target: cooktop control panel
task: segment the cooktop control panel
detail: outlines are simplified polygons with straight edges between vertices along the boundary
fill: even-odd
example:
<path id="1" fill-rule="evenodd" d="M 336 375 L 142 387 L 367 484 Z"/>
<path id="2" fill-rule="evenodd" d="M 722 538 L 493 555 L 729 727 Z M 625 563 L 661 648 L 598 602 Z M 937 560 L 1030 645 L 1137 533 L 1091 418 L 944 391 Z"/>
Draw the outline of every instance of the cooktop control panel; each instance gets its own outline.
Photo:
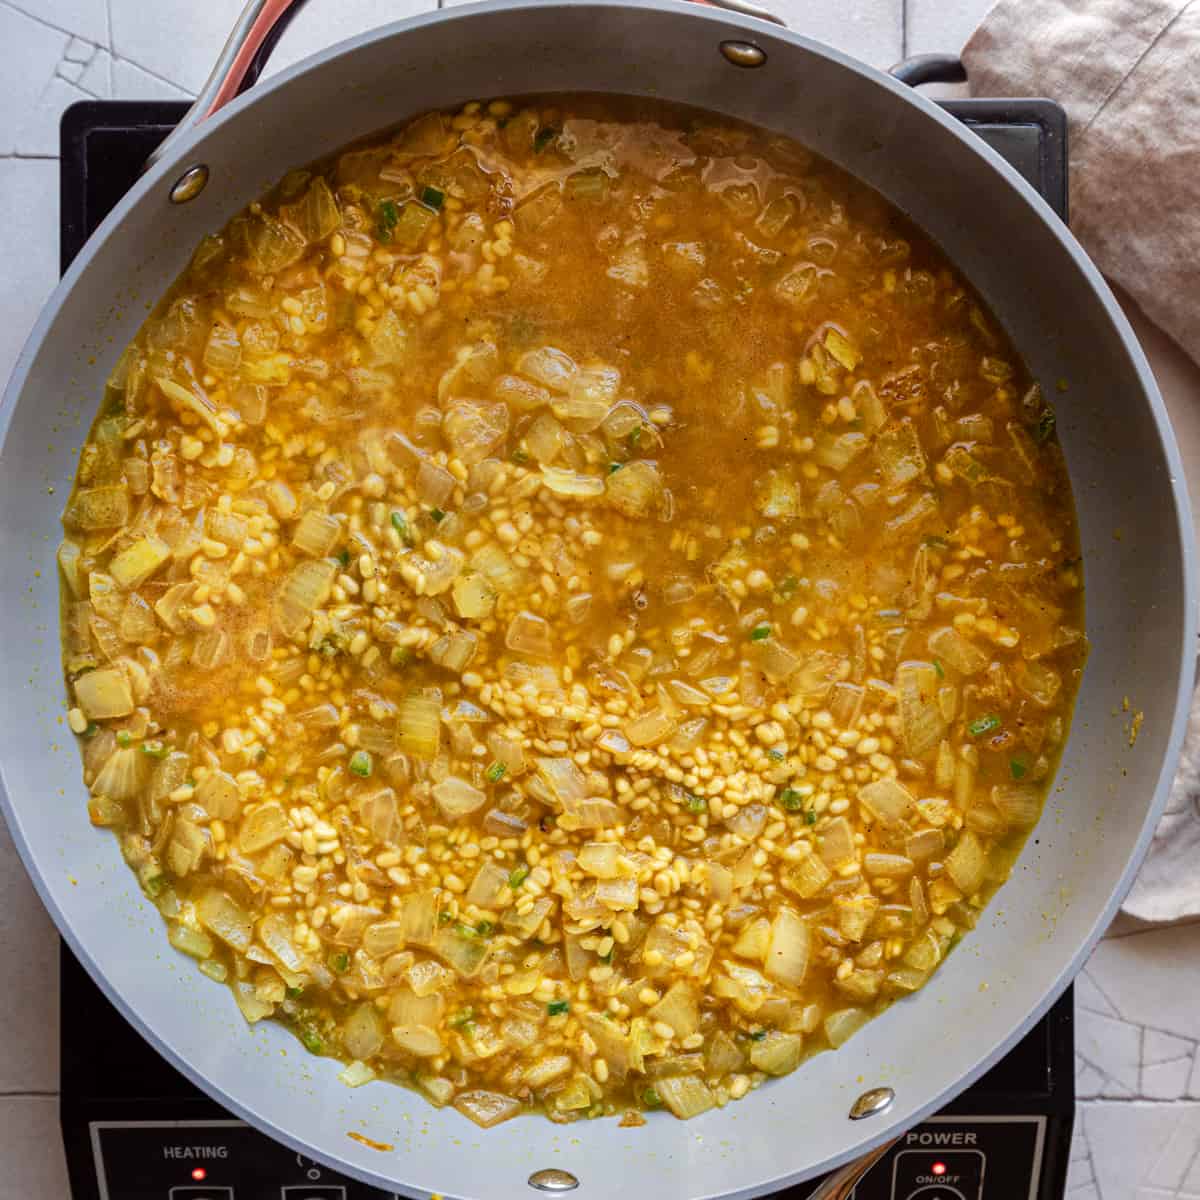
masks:
<path id="1" fill-rule="evenodd" d="M 864 1177 L 853 1194 L 855 1200 L 1036 1200 L 1046 1131 L 1045 1116 L 1006 1115 L 986 1117 L 965 1115 L 932 1118 L 904 1135 L 896 1146 Z"/>
<path id="2" fill-rule="evenodd" d="M 245 1123 L 234 1120 L 197 1120 L 189 1121 L 92 1121 L 90 1131 L 100 1200 L 395 1200 L 393 1195 L 345 1177 L 269 1139 Z"/>
<path id="3" fill-rule="evenodd" d="M 89 1126 L 100 1200 L 394 1200 L 390 1194 L 342 1176 L 270 1140 L 242 1122 L 231 1120 L 97 1121 Z M 935 1117 L 907 1133 L 858 1185 L 854 1200 L 1036 1200 L 1046 1126 L 1044 1116 Z M 777 1200 L 803 1200 L 815 1185 L 805 1184 L 780 1194 Z"/>

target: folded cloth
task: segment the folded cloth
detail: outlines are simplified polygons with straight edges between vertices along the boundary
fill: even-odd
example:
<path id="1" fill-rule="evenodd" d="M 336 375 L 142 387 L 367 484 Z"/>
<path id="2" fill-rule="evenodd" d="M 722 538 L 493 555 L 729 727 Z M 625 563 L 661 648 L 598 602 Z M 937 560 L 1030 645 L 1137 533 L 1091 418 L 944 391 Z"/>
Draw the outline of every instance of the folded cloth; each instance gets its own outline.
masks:
<path id="1" fill-rule="evenodd" d="M 973 93 L 991 96 L 1045 95 L 1060 101 L 1068 115 L 1072 229 L 1105 274 L 1129 293 L 1148 317 L 1173 337 L 1191 358 L 1200 363 L 1200 0 L 1000 0 L 962 52 Z M 1193 702 L 1182 760 L 1147 860 L 1123 906 L 1128 913 L 1148 921 L 1170 921 L 1200 912 L 1200 692 Z"/>
<path id="2" fill-rule="evenodd" d="M 1182 756 L 1163 817 L 1157 829 L 1148 855 L 1131 890 L 1123 903 L 1124 910 L 1134 916 L 1149 921 L 1170 921 L 1197 914 L 1200 910 L 1200 812 L 1197 805 L 1200 800 L 1200 690 L 1194 694 Z"/>
<path id="3" fill-rule="evenodd" d="M 1200 119 L 1200 0 L 1000 0 L 962 51 L 972 93 L 989 96 L 1046 95 L 1061 102 L 1068 115 L 1072 230 L 1104 273 L 1127 291 L 1151 320 L 1172 336 L 1194 360 L 1200 362 Z"/>

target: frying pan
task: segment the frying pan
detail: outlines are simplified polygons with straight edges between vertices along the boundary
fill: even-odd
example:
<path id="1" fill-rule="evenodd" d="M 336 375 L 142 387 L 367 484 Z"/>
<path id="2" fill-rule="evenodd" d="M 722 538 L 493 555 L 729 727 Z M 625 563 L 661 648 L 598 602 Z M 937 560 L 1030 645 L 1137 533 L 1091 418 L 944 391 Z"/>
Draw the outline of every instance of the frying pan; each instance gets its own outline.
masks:
<path id="1" fill-rule="evenodd" d="M 175 1065 L 224 1106 L 296 1149 L 386 1190 L 487 1200 L 531 1200 L 530 1176 L 544 1188 L 576 1182 L 581 1200 L 655 1194 L 676 1200 L 755 1196 L 826 1172 L 877 1147 L 946 1102 L 1007 1051 L 1065 988 L 1114 914 L 1150 838 L 1176 762 L 1193 674 L 1196 575 L 1191 521 L 1177 448 L 1146 360 L 1101 276 L 1044 202 L 981 141 L 898 81 L 755 17 L 666 0 L 494 1 L 405 20 L 332 48 L 242 96 L 175 140 L 87 244 L 43 311 L 11 377 L 0 413 L 0 776 L 5 814 L 29 873 L 71 948 L 126 1017 Z M 1064 761 L 1041 823 L 981 923 L 921 992 L 893 1006 L 844 1045 L 734 1104 L 685 1123 L 655 1114 L 646 1128 L 621 1128 L 610 1119 L 563 1126 L 527 1117 L 486 1132 L 402 1089 L 377 1082 L 352 1091 L 337 1082 L 338 1064 L 301 1053 L 290 1033 L 269 1023 L 247 1028 L 228 995 L 167 946 L 158 916 L 121 860 L 114 839 L 88 825 L 78 752 L 64 725 L 54 546 L 77 455 L 115 357 L 200 241 L 290 169 L 415 113 L 480 97 L 578 90 L 651 95 L 719 111 L 798 139 L 863 179 L 924 227 L 981 292 L 1038 378 L 1058 394 L 1058 427 L 1075 487 L 1087 581 L 1090 656 Z M 242 43 L 287 4 L 261 0 L 222 59 L 225 74 L 251 66 Z M 1129 736 L 1134 712 L 1145 714 L 1139 737 Z"/>

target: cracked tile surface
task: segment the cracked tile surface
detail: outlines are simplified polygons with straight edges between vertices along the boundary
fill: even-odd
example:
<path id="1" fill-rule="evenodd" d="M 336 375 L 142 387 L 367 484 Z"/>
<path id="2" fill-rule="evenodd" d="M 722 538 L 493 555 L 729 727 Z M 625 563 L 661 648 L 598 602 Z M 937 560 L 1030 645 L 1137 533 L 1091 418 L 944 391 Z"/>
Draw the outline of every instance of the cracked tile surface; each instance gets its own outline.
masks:
<path id="1" fill-rule="evenodd" d="M 64 107 L 86 98 L 187 98 L 202 84 L 244 0 L 0 0 L 0 214 L 0 257 L 0 378 L 5 378 L 56 276 L 58 120 Z M 1066 1191 L 1071 1200 L 1200 1200 L 1200 924 L 1156 929 L 1121 916 L 1077 983 L 1077 1090 L 1080 1099 Z M 0 1048 L 0 1197 L 57 1200 L 67 1195 L 53 1093 L 57 1085 L 56 951 L 48 920 L 0 829 L 0 958 L 23 965 L 0 989 L 0 1026 L 23 1031 Z M 991 0 L 777 0 L 775 6 L 797 31 L 829 42 L 877 66 L 887 66 L 904 54 L 959 48 Z M 435 8 L 439 0 L 315 0 L 300 13 L 273 56 L 268 74 L 363 29 Z M 1154 330 L 1139 325 L 1191 463 L 1200 462 L 1200 418 L 1196 418 L 1197 375 Z"/>

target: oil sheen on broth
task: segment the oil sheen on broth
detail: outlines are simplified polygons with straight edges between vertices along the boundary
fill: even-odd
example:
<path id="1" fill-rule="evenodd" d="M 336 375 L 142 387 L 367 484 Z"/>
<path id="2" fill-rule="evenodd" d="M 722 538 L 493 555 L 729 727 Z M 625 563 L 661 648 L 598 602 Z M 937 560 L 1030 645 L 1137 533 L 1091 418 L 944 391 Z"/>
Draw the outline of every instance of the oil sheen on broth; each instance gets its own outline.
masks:
<path id="1" fill-rule="evenodd" d="M 346 1060 L 345 1083 L 397 1080 L 487 1126 L 529 1109 L 556 1120 L 663 1109 L 685 1118 L 726 1103 L 847 1038 L 882 1007 L 921 988 L 1003 880 L 1039 813 L 1068 724 L 1085 652 L 1076 526 L 1052 410 L 987 311 L 934 247 L 871 191 L 790 141 L 699 112 L 629 101 L 554 96 L 429 115 L 284 181 L 200 248 L 189 267 L 119 360 L 63 519 L 64 655 L 94 823 L 112 829 L 177 948 L 230 988 L 247 1021 L 283 1020 L 311 1051 Z"/>

